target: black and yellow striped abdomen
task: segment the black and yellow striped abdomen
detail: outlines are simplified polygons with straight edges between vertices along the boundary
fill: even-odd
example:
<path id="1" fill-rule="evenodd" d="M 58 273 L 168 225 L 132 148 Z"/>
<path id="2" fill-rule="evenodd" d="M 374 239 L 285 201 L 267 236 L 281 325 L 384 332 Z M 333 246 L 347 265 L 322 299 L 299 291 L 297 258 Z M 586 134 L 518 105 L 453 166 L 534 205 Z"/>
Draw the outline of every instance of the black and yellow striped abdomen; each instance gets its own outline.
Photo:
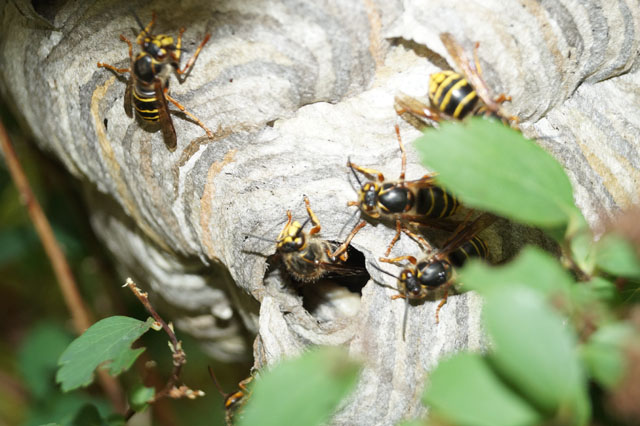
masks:
<path id="1" fill-rule="evenodd" d="M 478 106 L 479 100 L 476 92 L 466 78 L 460 74 L 453 71 L 442 71 L 430 75 L 429 94 L 429 99 L 433 107 L 450 116 L 457 119 L 462 119 L 471 113 L 475 113 L 474 109 Z"/>
<path id="2" fill-rule="evenodd" d="M 448 257 L 452 264 L 457 267 L 461 267 L 469 257 L 478 257 L 482 259 L 486 259 L 488 254 L 488 248 L 485 242 L 479 236 L 474 236 L 474 237 L 460 245 L 457 249 L 451 252 Z"/>
<path id="3" fill-rule="evenodd" d="M 159 118 L 158 102 L 154 88 L 137 82 L 133 86 L 132 94 L 134 107 L 136 112 L 139 117 L 146 121 L 157 122 Z"/>
<path id="4" fill-rule="evenodd" d="M 432 184 L 428 186 L 417 186 L 415 189 L 415 201 L 409 213 L 435 219 L 449 217 L 455 213 L 459 205 L 458 199 L 438 186 Z"/>

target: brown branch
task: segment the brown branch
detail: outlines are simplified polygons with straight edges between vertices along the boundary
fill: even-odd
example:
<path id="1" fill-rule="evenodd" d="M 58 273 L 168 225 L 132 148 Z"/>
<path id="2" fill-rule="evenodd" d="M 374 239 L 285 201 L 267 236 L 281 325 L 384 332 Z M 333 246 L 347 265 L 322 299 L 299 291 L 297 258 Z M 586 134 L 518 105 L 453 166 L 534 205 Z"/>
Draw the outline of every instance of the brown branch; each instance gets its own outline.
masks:
<path id="1" fill-rule="evenodd" d="M 182 348 L 181 341 L 178 340 L 171 324 L 168 324 L 162 319 L 149 302 L 147 293 L 140 290 L 130 277 L 126 282 L 125 287 L 129 288 L 139 300 L 161 328 L 166 332 L 169 337 L 169 347 L 172 353 L 173 363 L 173 368 L 169 378 L 163 389 L 156 393 L 154 397 L 148 402 L 151 404 L 163 398 L 168 397 L 175 399 L 184 398 L 194 399 L 200 396 L 204 396 L 204 392 L 197 390 L 193 390 L 184 385 L 176 386 L 179 383 L 182 366 L 186 363 L 186 355 Z M 134 413 L 127 413 L 132 415 Z"/>
<path id="2" fill-rule="evenodd" d="M 50 261 L 65 302 L 71 314 L 75 331 L 80 334 L 90 327 L 93 321 L 89 312 L 79 292 L 67 260 L 55 237 L 51 227 L 40 205 L 35 197 L 13 147 L 9 136 L 3 124 L 0 121 L 0 146 L 5 156 L 5 160 L 12 178 L 19 193 L 21 203 L 25 206 L 46 253 Z M 116 410 L 120 412 L 124 412 L 123 394 L 118 382 L 105 371 L 99 371 L 99 382 Z"/>

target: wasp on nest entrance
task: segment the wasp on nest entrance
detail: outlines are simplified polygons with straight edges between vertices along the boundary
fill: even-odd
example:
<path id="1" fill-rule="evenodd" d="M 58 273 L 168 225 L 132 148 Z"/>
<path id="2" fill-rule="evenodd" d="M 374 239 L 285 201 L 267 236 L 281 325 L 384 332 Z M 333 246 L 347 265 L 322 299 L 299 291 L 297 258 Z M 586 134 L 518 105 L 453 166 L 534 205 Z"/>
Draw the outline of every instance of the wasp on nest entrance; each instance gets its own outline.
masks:
<path id="1" fill-rule="evenodd" d="M 361 291 L 370 278 L 365 268 L 365 256 L 350 245 L 351 237 L 341 244 L 324 239 L 320 236 L 321 226 L 310 205 L 309 198 L 304 198 L 308 219 L 302 223 L 293 220 L 291 211 L 287 211 L 287 221 L 276 241 L 276 253 L 267 260 L 269 266 L 265 274 L 265 284 L 269 281 L 271 275 L 278 272 L 287 286 L 302 297 L 303 307 L 320 322 L 332 321 L 341 318 L 355 316 L 359 310 Z M 303 230 L 310 221 L 312 226 L 308 231 Z"/>

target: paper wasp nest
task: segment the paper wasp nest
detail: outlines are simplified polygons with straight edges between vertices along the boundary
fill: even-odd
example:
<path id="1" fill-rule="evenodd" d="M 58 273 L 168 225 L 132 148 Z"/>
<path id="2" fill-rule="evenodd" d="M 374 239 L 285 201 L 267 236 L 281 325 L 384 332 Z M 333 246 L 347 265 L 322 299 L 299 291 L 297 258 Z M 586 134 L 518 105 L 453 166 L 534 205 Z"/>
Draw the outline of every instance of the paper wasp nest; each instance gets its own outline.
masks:
<path id="1" fill-rule="evenodd" d="M 119 40 L 120 33 L 134 40 L 138 29 L 130 8 L 146 23 L 153 12 L 141 3 L 73 0 L 45 7 L 39 2 L 13 1 L 1 7 L 0 75 L 3 93 L 20 111 L 40 147 L 56 155 L 84 185 L 93 227 L 117 259 L 122 273 L 149 287 L 181 329 L 199 338 L 213 356 L 229 360 L 251 353 L 242 329 L 259 333 L 254 348 L 257 368 L 298 353 L 311 344 L 343 344 L 366 365 L 356 392 L 333 420 L 334 424 L 389 424 L 423 413 L 419 397 L 429 371 L 441 356 L 466 348 L 480 349 L 485 345 L 479 324 L 481 301 L 472 294 L 450 297 L 435 325 L 435 301 L 410 307 L 406 341 L 401 338 L 403 300 L 389 300 L 394 291 L 369 280 L 360 295 L 335 287 L 312 308 L 272 270 L 265 276 L 267 257 L 275 252 L 275 240 L 285 222 L 288 208 L 297 220 L 307 219 L 302 197 L 307 194 L 322 226 L 321 236 L 339 242 L 356 221 L 345 202 L 356 199 L 355 184 L 345 165 L 348 157 L 359 164 L 381 170 L 389 180 L 398 178 L 400 158 L 393 126 L 397 121 L 392 100 L 398 91 L 423 97 L 430 73 L 453 64 L 437 36 L 448 31 L 470 52 L 477 40 L 485 78 L 495 93 L 506 92 L 514 98 L 507 111 L 520 117 L 524 134 L 535 138 L 564 164 L 572 180 L 579 205 L 591 223 L 639 200 L 638 38 L 640 9 L 635 1 L 390 1 L 367 0 L 279 1 L 154 2 L 158 18 L 154 31 L 175 36 L 182 25 L 187 58 L 208 32 L 212 36 L 183 84 L 171 76 L 171 94 L 215 132 L 215 141 L 206 138 L 202 129 L 178 112 L 172 115 L 178 138 L 176 152 L 167 151 L 160 131 L 151 131 L 124 114 L 123 99 L 127 79 L 95 65 L 99 61 L 128 68 L 127 45 Z M 494 262 L 510 257 L 523 241 L 542 241 L 539 233 L 502 222 L 486 232 Z M 352 243 L 370 263 L 382 255 L 395 230 L 381 224 L 364 228 Z M 408 179 L 425 174 L 410 143 L 419 133 L 405 122 L 399 122 L 409 153 Z M 419 247 L 404 237 L 394 249 L 394 255 L 415 254 Z M 394 280 L 369 267 L 369 273 L 379 282 L 395 286 Z"/>

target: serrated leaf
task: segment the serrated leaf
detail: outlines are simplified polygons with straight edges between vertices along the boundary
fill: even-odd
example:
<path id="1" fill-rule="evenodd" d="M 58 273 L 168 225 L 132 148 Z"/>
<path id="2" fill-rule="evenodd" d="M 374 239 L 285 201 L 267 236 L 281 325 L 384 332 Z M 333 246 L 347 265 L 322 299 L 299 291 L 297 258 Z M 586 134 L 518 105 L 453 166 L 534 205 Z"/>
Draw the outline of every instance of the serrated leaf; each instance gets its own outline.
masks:
<path id="1" fill-rule="evenodd" d="M 596 243 L 595 251 L 596 263 L 599 268 L 610 274 L 617 276 L 631 278 L 640 279 L 640 261 L 633 246 L 627 240 L 620 236 L 615 234 L 606 234 Z"/>
<path id="2" fill-rule="evenodd" d="M 547 304 L 540 293 L 521 285 L 516 285 L 511 288 L 504 288 L 487 296 L 483 314 L 487 330 L 493 343 L 493 350 L 489 356 L 493 367 L 522 395 L 548 416 L 563 424 L 584 424 L 588 419 L 590 410 L 586 390 L 586 384 L 576 348 L 577 339 L 572 330 L 565 326 L 563 318 Z"/>
<path id="3" fill-rule="evenodd" d="M 142 352 L 145 348 L 131 349 L 131 344 L 135 341 L 150 328 L 154 321 L 151 317 L 145 322 L 132 318 L 121 316 L 113 316 L 99 321 L 93 325 L 80 336 L 73 341 L 61 356 L 58 363 L 60 367 L 56 375 L 56 379 L 64 392 L 83 386 L 89 385 L 93 379 L 93 371 L 102 363 L 109 362 L 108 367 L 109 374 L 115 376 L 128 369 Z"/>
<path id="4" fill-rule="evenodd" d="M 414 143 L 421 154 L 423 164 L 439 173 L 438 181 L 455 194 L 459 196 L 467 206 L 496 213 L 502 216 L 524 223 L 544 227 L 566 226 L 577 210 L 574 204 L 571 184 L 561 165 L 549 154 L 532 141 L 525 138 L 518 132 L 492 120 L 474 118 L 464 123 L 452 122 L 443 123 L 437 131 L 429 130 Z"/>
<path id="5" fill-rule="evenodd" d="M 547 253 L 537 247 L 526 246 L 513 262 L 500 267 L 491 267 L 477 260 L 471 261 L 460 270 L 459 285 L 462 290 L 474 290 L 484 295 L 520 284 L 533 289 L 548 298 L 568 297 L 571 286 L 574 282 L 570 275 L 562 267 L 557 260 Z"/>
<path id="6" fill-rule="evenodd" d="M 447 420 L 447 424 L 471 426 L 517 426 L 536 425 L 540 424 L 543 417 L 536 409 L 524 400 L 499 378 L 481 356 L 476 354 L 459 354 L 449 359 L 441 362 L 430 376 L 430 383 L 423 396 L 423 400 L 427 406 L 431 407 L 435 416 Z"/>
<path id="7" fill-rule="evenodd" d="M 592 376 L 595 380 L 603 386 L 610 389 L 616 386 L 623 377 L 626 369 L 624 354 L 622 352 L 626 344 L 629 343 L 633 334 L 633 328 L 630 324 L 622 323 L 614 323 L 602 327 L 590 336 L 589 340 L 582 348 L 582 357 Z"/>
<path id="8" fill-rule="evenodd" d="M 346 351 L 335 347 L 325 347 L 308 352 L 299 358 L 283 362 L 254 381 L 252 393 L 237 423 L 240 426 L 258 425 L 265 426 L 279 426 L 292 423 L 308 426 L 319 425 L 326 421 L 335 410 L 340 402 L 355 386 L 360 367 L 348 357 Z"/>

